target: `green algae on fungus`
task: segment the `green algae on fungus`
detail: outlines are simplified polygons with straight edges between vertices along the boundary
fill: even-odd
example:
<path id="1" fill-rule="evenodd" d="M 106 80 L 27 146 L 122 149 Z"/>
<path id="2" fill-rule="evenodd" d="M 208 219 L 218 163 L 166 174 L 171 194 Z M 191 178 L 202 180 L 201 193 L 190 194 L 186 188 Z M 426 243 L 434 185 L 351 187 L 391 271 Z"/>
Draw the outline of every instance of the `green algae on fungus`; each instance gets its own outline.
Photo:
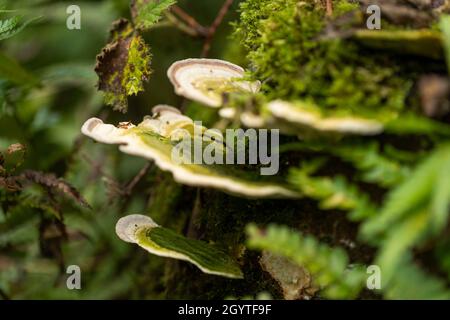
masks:
<path id="1" fill-rule="evenodd" d="M 239 92 L 250 92 L 254 93 L 258 92 L 260 85 L 258 81 L 252 82 L 244 81 L 244 70 L 240 67 L 229 62 L 215 59 L 188 59 L 175 62 L 168 70 L 167 74 L 175 89 L 176 93 L 190 99 L 203 103 L 208 106 L 213 107 L 222 107 L 224 94 Z"/>
<path id="2" fill-rule="evenodd" d="M 231 278 L 240 279 L 243 275 L 238 264 L 224 252 L 214 246 L 202 241 L 187 238 L 169 229 L 159 226 L 148 216 L 134 214 L 123 217 L 116 223 L 116 233 L 120 239 L 126 242 L 135 243 L 150 253 L 160 256 L 186 261 L 192 263 L 205 273 Z"/>
<path id="3" fill-rule="evenodd" d="M 136 126 L 130 123 L 125 124 L 118 127 L 110 124 L 104 124 L 102 120 L 96 118 L 92 118 L 86 121 L 82 128 L 82 133 L 100 142 L 110 144 L 118 144 L 122 152 L 153 160 L 160 169 L 171 172 L 177 182 L 192 186 L 206 187 L 219 189 L 233 194 L 251 198 L 297 198 L 302 196 L 288 187 L 282 177 L 276 176 L 261 176 L 259 168 L 252 169 L 248 166 L 225 164 L 213 164 L 181 162 L 173 160 L 173 153 L 183 135 L 190 131 L 196 131 L 202 133 L 198 136 L 190 136 L 194 145 L 196 139 L 201 139 L 208 146 L 215 144 L 221 144 L 220 140 L 214 138 L 216 131 L 208 130 L 203 127 L 195 129 L 196 124 L 189 118 L 167 106 L 158 106 L 154 109 L 155 117 L 145 117 L 143 122 Z M 233 153 L 237 150 L 233 148 Z"/>

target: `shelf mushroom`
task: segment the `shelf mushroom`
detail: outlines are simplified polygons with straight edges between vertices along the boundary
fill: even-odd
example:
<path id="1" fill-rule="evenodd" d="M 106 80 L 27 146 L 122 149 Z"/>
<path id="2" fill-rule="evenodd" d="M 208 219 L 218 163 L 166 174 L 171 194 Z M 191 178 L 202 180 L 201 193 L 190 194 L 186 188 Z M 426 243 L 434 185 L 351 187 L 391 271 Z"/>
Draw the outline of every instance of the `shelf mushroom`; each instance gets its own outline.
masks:
<path id="1" fill-rule="evenodd" d="M 244 80 L 244 69 L 236 65 L 226 61 L 214 59 L 186 59 L 174 63 L 168 70 L 167 74 L 174 87 L 177 94 L 212 107 L 217 108 L 221 107 L 223 103 L 223 95 L 227 93 L 238 92 L 248 92 L 255 93 L 259 91 L 260 87 L 260 81 L 250 82 Z"/>
<path id="2" fill-rule="evenodd" d="M 169 229 L 160 226 L 153 221 L 150 217 L 137 214 L 133 214 L 120 218 L 116 225 L 116 234 L 122 240 L 129 243 L 135 243 L 150 253 L 159 256 L 181 260 L 192 263 L 205 273 L 221 276 L 229 278 L 239 279 L 243 278 L 243 274 L 238 264 L 224 252 L 214 246 L 203 241 L 187 238 Z"/>
<path id="3" fill-rule="evenodd" d="M 299 102 L 295 103 L 280 100 L 276 100 L 271 102 L 267 105 L 267 109 L 271 116 L 277 121 L 282 121 L 286 123 L 293 129 L 299 130 L 302 127 L 308 127 L 315 130 L 325 132 L 331 132 L 347 134 L 368 135 L 376 135 L 382 133 L 384 128 L 383 124 L 379 121 L 350 115 L 344 116 L 329 116 L 323 115 L 320 109 L 314 106 Z"/>
<path id="4" fill-rule="evenodd" d="M 171 172 L 177 182 L 188 185 L 201 187 L 216 188 L 232 194 L 252 198 L 298 198 L 303 196 L 276 177 L 270 176 L 262 178 L 260 174 L 261 167 L 255 167 L 253 171 L 235 164 L 218 164 L 210 165 L 202 162 L 197 164 L 193 161 L 184 161 L 178 162 L 173 156 L 180 144 L 184 142 L 184 134 L 189 133 L 192 144 L 201 139 L 202 156 L 206 149 L 219 149 L 234 153 L 234 148 L 225 148 L 222 135 L 212 129 L 208 129 L 195 123 L 192 119 L 183 115 L 176 109 L 172 107 L 160 105 L 153 109 L 153 116 L 148 116 L 138 125 L 129 124 L 117 127 L 113 125 L 103 123 L 101 119 L 93 118 L 86 121 L 81 130 L 83 134 L 92 138 L 97 141 L 108 144 L 117 144 L 122 152 L 152 160 L 160 169 Z M 186 153 L 187 158 L 191 159 L 191 153 Z M 194 131 L 194 136 L 190 135 Z"/>

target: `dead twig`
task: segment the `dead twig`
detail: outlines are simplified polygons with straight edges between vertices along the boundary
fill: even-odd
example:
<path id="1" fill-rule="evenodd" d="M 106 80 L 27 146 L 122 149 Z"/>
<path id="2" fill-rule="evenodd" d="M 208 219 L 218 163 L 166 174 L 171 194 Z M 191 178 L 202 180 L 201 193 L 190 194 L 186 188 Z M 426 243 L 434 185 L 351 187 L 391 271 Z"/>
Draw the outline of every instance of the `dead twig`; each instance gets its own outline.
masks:
<path id="1" fill-rule="evenodd" d="M 208 33 L 208 28 L 206 28 L 197 22 L 198 21 L 178 6 L 174 4 L 169 11 L 174 14 L 168 13 L 167 16 L 172 23 L 177 27 L 188 34 L 193 36 L 197 36 L 206 37 Z M 180 22 L 178 18 L 182 20 Z"/>
<path id="2" fill-rule="evenodd" d="M 202 57 L 207 57 L 209 53 L 211 46 L 211 44 L 218 27 L 220 26 L 225 16 L 233 3 L 233 0 L 226 0 L 219 11 L 219 12 L 215 19 L 209 28 L 207 36 L 203 46 L 202 55 Z"/>
<path id="3" fill-rule="evenodd" d="M 174 14 L 167 12 L 165 15 L 169 23 L 181 31 L 192 37 L 199 37 L 200 35 L 195 29 L 187 25 L 178 19 Z"/>
<path id="4" fill-rule="evenodd" d="M 326 0 L 326 14 L 329 18 L 330 17 L 333 15 L 333 5 L 332 0 Z"/>
<path id="5" fill-rule="evenodd" d="M 152 167 L 153 162 L 147 162 L 145 166 L 141 169 L 135 177 L 127 184 L 123 193 L 127 196 L 131 195 L 134 188 L 142 179 L 149 171 Z"/>
<path id="6" fill-rule="evenodd" d="M 196 188 L 196 196 L 189 223 L 187 233 L 186 232 L 187 237 L 195 239 L 198 238 L 198 229 L 199 219 L 201 212 L 202 203 L 201 196 L 201 190 L 200 188 Z"/>
<path id="7" fill-rule="evenodd" d="M 65 195 L 73 200 L 80 205 L 89 209 L 91 209 L 89 204 L 82 196 L 78 190 L 66 181 L 58 177 L 52 173 L 46 173 L 38 171 L 30 170 L 25 170 L 20 177 L 24 180 L 37 184 L 45 188 L 53 206 L 59 212 L 58 203 L 53 197 L 56 191 L 60 193 Z"/>

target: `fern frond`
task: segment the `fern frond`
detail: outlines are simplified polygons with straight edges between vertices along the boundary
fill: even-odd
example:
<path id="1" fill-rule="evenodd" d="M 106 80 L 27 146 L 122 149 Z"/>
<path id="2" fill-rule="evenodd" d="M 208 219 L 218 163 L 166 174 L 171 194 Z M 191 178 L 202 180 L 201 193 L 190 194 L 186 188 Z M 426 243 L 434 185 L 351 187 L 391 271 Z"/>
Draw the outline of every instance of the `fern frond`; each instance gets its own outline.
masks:
<path id="1" fill-rule="evenodd" d="M 430 236 L 435 236 L 446 227 L 450 210 L 450 145 L 441 145 L 433 153 L 418 166 L 407 181 L 391 191 L 379 215 L 372 217 L 363 224 L 360 230 L 362 236 L 367 240 L 377 244 L 380 249 L 377 255 L 376 262 L 381 268 L 383 275 L 383 285 L 389 290 L 395 290 L 399 280 L 404 286 L 408 283 L 402 278 L 405 266 L 417 274 L 422 271 L 412 263 L 412 259 L 407 258 L 411 255 L 412 249 L 425 242 Z M 442 287 L 437 279 L 432 281 L 432 288 Z M 426 276 L 414 275 L 420 278 Z"/>
<path id="2" fill-rule="evenodd" d="M 11 32 L 18 24 L 20 20 L 20 17 L 18 16 L 14 16 L 14 17 L 4 20 L 0 20 L 0 35 Z"/>
<path id="3" fill-rule="evenodd" d="M 363 182 L 376 184 L 385 187 L 394 186 L 403 181 L 410 174 L 410 168 L 397 159 L 381 153 L 377 143 L 367 144 L 366 142 L 362 143 L 342 143 L 338 145 L 324 142 L 311 142 L 303 141 L 284 145 L 280 147 L 280 152 L 293 151 L 307 151 L 315 154 L 320 153 L 327 154 L 335 156 L 352 165 L 361 174 L 357 177 Z"/>
<path id="4" fill-rule="evenodd" d="M 15 16 L 11 18 L 6 20 L 0 21 L 0 41 L 3 40 L 10 38 L 16 35 L 21 32 L 21 31 L 31 23 L 41 18 L 42 17 L 35 17 L 21 23 L 22 18 L 18 16 Z"/>
<path id="5" fill-rule="evenodd" d="M 342 210 L 350 212 L 349 216 L 353 220 L 359 221 L 376 214 L 376 208 L 371 202 L 368 196 L 358 190 L 357 186 L 348 183 L 345 178 L 341 176 L 333 177 L 313 177 L 311 174 L 311 168 L 305 165 L 300 169 L 292 169 L 289 174 L 288 180 L 293 186 L 301 191 L 306 196 L 319 201 L 320 208 L 325 210 L 336 209 Z"/>
<path id="6" fill-rule="evenodd" d="M 390 159 L 379 152 L 377 144 L 373 144 L 368 146 L 344 146 L 335 148 L 332 152 L 345 161 L 349 162 L 362 173 L 361 180 L 365 182 L 377 184 L 383 187 L 389 187 L 394 186 L 401 182 L 403 182 L 410 172 L 409 167 L 403 165 L 397 161 Z"/>
<path id="7" fill-rule="evenodd" d="M 434 232 L 438 232 L 445 226 L 448 219 L 450 200 L 449 176 L 450 166 L 450 145 L 446 145 L 439 148 L 434 152 L 423 162 L 418 167 L 410 176 L 410 178 L 389 194 L 385 205 L 380 214 L 367 222 L 363 227 L 362 232 L 366 238 L 372 238 L 379 234 L 410 214 L 416 212 L 418 208 L 424 206 L 431 215 L 430 220 L 431 226 Z"/>
<path id="8" fill-rule="evenodd" d="M 427 274 L 421 269 L 410 261 L 409 257 L 405 261 L 398 265 L 399 272 L 396 272 L 389 286 L 383 289 L 384 296 L 388 299 L 421 300 L 446 300 L 450 299 L 450 293 L 444 281 L 433 276 Z"/>
<path id="9" fill-rule="evenodd" d="M 171 6 L 176 3 L 176 0 L 135 0 L 132 4 L 132 8 L 133 20 L 135 24 L 137 29 L 148 29 L 160 20 L 164 11 L 168 9 Z"/>

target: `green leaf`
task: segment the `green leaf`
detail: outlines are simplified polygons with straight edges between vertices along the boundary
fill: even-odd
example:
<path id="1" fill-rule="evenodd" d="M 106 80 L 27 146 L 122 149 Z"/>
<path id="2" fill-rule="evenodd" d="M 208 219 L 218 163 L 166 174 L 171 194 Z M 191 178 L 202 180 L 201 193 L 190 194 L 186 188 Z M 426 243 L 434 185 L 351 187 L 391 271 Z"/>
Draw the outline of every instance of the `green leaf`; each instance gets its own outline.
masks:
<path id="1" fill-rule="evenodd" d="M 444 15 L 441 17 L 440 24 L 440 28 L 443 34 L 442 40 L 443 40 L 445 52 L 446 59 L 449 72 L 450 74 L 450 16 L 448 15 Z"/>
<path id="2" fill-rule="evenodd" d="M 433 226 L 436 232 L 441 230 L 445 226 L 447 225 L 450 207 L 450 153 L 448 149 L 447 152 L 442 155 L 443 159 L 443 166 L 441 167 L 442 171 L 439 172 L 435 186 L 434 191 L 431 202 L 431 206 Z"/>
<path id="3" fill-rule="evenodd" d="M 159 21 L 164 11 L 168 9 L 171 6 L 176 3 L 176 0 L 133 0 L 131 4 L 131 12 L 133 17 L 133 21 L 137 29 L 145 30 L 149 28 Z"/>
<path id="4" fill-rule="evenodd" d="M 149 252 L 156 255 L 166 257 L 187 261 L 195 265 L 205 273 L 232 278 L 243 278 L 243 275 L 237 263 L 224 252 L 214 246 L 202 241 L 187 238 L 171 230 L 159 226 L 152 221 L 149 217 L 140 215 L 130 215 L 120 219 L 116 226 L 116 231 L 119 237 L 125 241 L 135 243 Z"/>
<path id="5" fill-rule="evenodd" d="M 392 278 L 400 271 L 399 266 L 402 261 L 416 242 L 422 239 L 427 227 L 427 215 L 425 211 L 419 211 L 403 222 L 394 225 L 390 228 L 389 233 L 385 240 L 383 241 L 376 259 L 376 264 L 379 265 L 382 271 L 382 278 L 383 286 L 390 286 Z"/>

